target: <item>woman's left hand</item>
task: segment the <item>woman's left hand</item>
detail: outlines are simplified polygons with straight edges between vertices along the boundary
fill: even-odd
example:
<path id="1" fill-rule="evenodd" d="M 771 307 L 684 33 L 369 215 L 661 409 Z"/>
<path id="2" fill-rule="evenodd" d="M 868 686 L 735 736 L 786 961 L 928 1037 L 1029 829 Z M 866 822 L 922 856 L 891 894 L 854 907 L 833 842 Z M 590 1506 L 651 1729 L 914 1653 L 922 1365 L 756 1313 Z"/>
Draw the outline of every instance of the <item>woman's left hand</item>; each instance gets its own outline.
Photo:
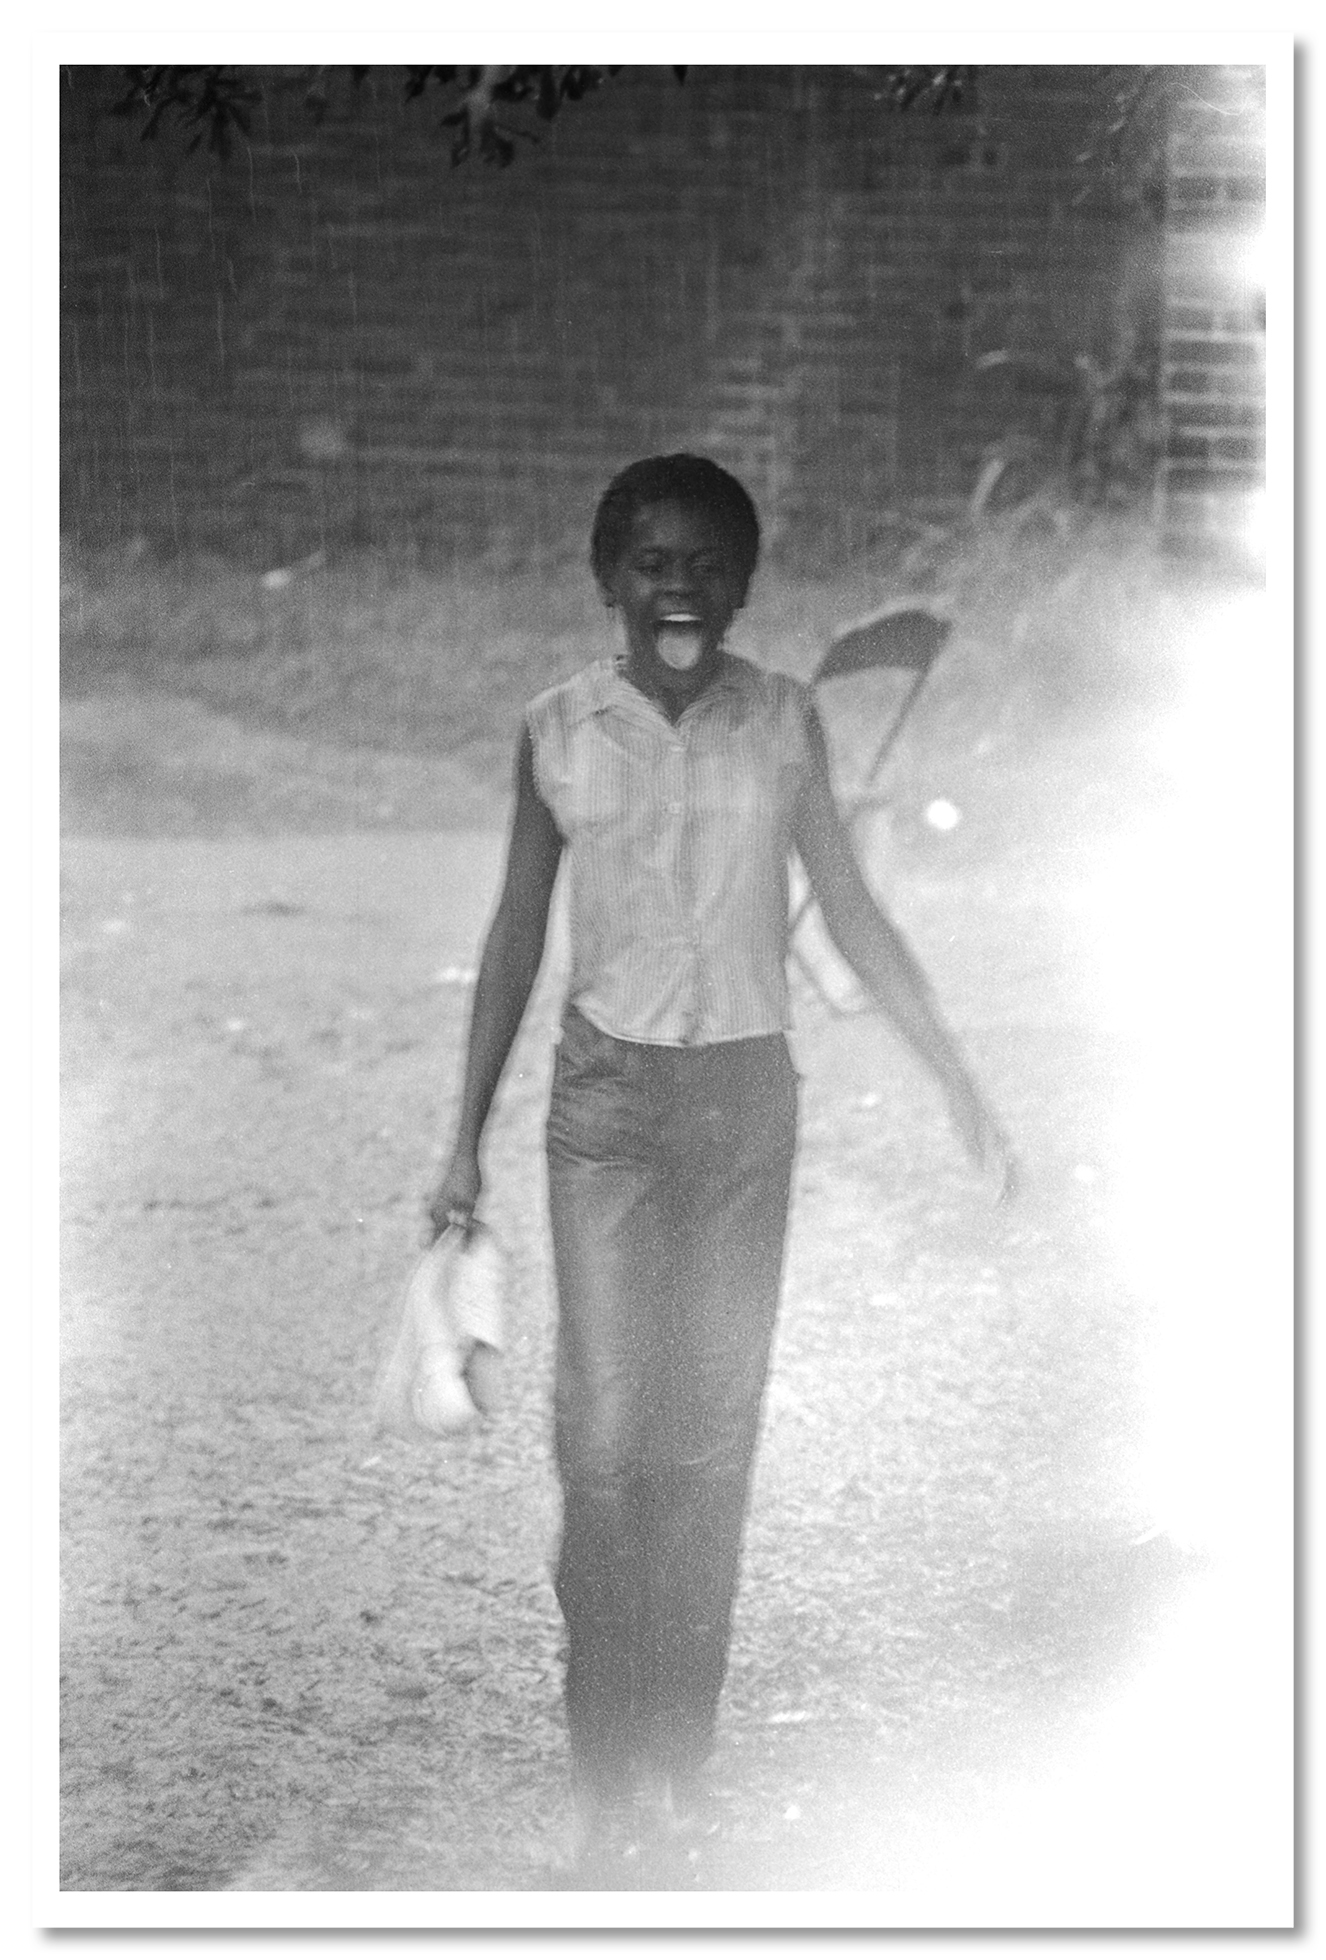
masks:
<path id="1" fill-rule="evenodd" d="M 995 1187 L 997 1205 L 1013 1202 L 1019 1189 L 1020 1171 L 1010 1143 L 994 1115 L 970 1081 L 960 1080 L 946 1089 L 950 1120 L 969 1157 L 977 1168 Z"/>

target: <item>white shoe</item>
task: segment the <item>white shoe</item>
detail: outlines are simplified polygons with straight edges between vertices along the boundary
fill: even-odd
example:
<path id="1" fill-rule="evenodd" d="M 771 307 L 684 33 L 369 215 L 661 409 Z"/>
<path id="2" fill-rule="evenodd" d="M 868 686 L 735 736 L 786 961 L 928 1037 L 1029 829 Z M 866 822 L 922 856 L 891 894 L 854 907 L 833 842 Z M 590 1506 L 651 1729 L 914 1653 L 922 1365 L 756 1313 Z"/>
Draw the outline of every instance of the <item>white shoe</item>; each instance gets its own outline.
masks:
<path id="1" fill-rule="evenodd" d="M 374 1400 L 375 1427 L 418 1443 L 462 1432 L 493 1411 L 500 1399 L 500 1351 L 502 1346 L 506 1281 L 505 1261 L 493 1234 L 476 1223 L 467 1239 L 458 1231 L 447 1231 L 420 1258 L 408 1283 L 395 1344 L 378 1377 Z"/>

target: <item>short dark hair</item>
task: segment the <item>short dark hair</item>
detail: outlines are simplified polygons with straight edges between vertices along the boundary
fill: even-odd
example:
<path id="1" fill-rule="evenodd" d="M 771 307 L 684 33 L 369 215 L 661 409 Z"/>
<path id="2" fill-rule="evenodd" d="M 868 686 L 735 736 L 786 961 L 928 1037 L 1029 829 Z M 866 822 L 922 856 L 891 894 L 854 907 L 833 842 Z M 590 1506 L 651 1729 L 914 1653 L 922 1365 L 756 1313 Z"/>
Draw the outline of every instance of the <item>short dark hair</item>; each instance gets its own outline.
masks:
<path id="1" fill-rule="evenodd" d="M 701 509 L 716 523 L 734 553 L 745 592 L 755 568 L 760 550 L 760 527 L 755 505 L 741 482 L 708 458 L 685 453 L 645 458 L 626 467 L 613 478 L 599 502 L 591 531 L 590 560 L 596 578 L 602 586 L 620 561 L 635 517 L 645 507 L 669 502 Z"/>

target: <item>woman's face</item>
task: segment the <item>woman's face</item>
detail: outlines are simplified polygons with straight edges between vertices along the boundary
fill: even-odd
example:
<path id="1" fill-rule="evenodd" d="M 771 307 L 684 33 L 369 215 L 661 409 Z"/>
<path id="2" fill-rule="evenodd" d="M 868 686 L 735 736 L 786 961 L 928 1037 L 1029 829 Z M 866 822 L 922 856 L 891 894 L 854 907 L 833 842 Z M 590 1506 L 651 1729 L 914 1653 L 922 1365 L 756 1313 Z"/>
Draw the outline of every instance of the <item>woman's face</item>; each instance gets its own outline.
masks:
<path id="1" fill-rule="evenodd" d="M 745 581 L 729 541 L 707 513 L 691 505 L 666 502 L 643 507 L 637 512 L 619 560 L 604 582 L 605 597 L 621 612 L 628 648 L 628 674 L 649 692 L 682 695 L 698 693 L 721 659 L 723 637 L 744 597 Z"/>

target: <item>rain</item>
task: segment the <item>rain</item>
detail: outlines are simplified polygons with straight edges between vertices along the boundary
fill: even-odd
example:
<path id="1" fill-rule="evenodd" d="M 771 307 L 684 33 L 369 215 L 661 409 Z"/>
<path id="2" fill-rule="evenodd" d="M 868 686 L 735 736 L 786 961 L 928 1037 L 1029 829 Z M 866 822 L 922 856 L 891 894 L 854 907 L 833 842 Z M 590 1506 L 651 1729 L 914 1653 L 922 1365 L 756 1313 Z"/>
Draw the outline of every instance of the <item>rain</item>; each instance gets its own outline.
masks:
<path id="1" fill-rule="evenodd" d="M 1290 664 L 1276 607 L 1275 480 L 1266 480 L 1265 380 L 1279 214 L 1265 195 L 1280 68 L 1053 65 L 955 69 L 791 66 L 524 70 L 65 67 L 61 72 L 62 1799 L 47 1925 L 273 1924 L 273 1895 L 298 1895 L 299 1924 L 458 1926 L 1258 1927 L 1292 1922 L 1291 1511 Z M 423 1200 L 455 1124 L 470 1009 L 512 819 L 512 765 L 527 703 L 618 648 L 587 554 L 598 497 L 624 464 L 677 450 L 713 458 L 755 499 L 764 549 L 729 650 L 806 686 L 825 724 L 833 787 L 867 885 L 903 933 L 1013 1143 L 1022 1188 L 997 1206 L 951 1135 L 936 1087 L 842 959 L 794 862 L 788 985 L 800 1111 L 791 1226 L 712 1775 L 719 1826 L 687 1861 L 614 1888 L 559 1889 L 549 1860 L 570 1803 L 550 1398 L 557 1314 L 542 1163 L 553 1049 L 571 958 L 564 896 L 484 1142 L 484 1207 L 510 1274 L 500 1406 L 427 1448 L 373 1429 L 373 1392 L 419 1249 Z"/>

